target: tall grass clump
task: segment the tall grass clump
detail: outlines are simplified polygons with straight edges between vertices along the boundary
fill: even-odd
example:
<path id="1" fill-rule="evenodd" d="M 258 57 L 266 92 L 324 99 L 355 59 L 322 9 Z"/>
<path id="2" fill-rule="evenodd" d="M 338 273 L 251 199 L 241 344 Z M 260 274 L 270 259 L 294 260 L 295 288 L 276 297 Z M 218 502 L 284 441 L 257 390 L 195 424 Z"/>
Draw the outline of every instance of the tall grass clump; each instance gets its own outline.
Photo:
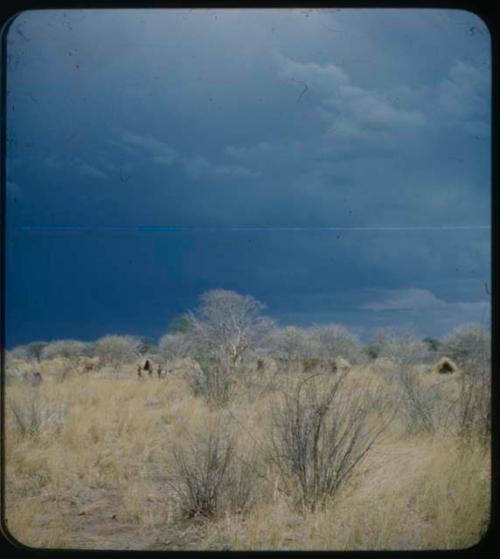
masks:
<path id="1" fill-rule="evenodd" d="M 39 392 L 36 392 L 21 398 L 9 399 L 9 408 L 16 428 L 21 437 L 36 437 L 43 433 L 50 432 L 50 433 L 59 432 L 65 424 L 68 413 L 68 408 L 66 403 L 50 403 L 40 396 Z"/>

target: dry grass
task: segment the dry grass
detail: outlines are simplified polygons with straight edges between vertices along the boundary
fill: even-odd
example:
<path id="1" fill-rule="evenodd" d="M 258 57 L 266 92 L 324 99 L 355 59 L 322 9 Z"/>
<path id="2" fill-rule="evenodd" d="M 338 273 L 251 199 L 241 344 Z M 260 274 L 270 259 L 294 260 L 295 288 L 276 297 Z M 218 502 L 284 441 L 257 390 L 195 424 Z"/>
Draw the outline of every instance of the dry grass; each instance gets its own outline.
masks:
<path id="1" fill-rule="evenodd" d="M 291 497 L 284 492 L 278 469 L 268 455 L 273 414 L 291 381 L 288 374 L 262 371 L 241 381 L 224 407 L 218 409 L 193 392 L 189 375 L 178 374 L 165 379 L 137 379 L 134 365 L 82 374 L 61 372 L 66 364 L 52 362 L 44 365 L 44 382 L 36 388 L 14 376 L 6 388 L 6 520 L 12 535 L 26 546 L 105 549 L 454 549 L 470 546 L 479 540 L 489 520 L 490 473 L 488 448 L 477 438 L 453 436 L 439 425 L 431 432 L 411 432 L 400 394 L 389 374 L 369 366 L 355 367 L 345 382 L 354 395 L 368 385 L 382 389 L 389 403 L 400 407 L 394 420 L 339 489 L 335 500 L 312 512 L 297 510 Z M 220 420 L 231 427 L 234 476 L 247 464 L 252 464 L 252 504 L 243 511 L 228 505 L 207 519 L 182 518 L 182 505 L 171 482 L 178 467 L 175 449 L 184 448 Z M 451 378 L 440 392 L 440 399 L 455 398 L 460 382 Z M 442 380 L 422 373 L 419 389 Z M 33 418 L 34 429 L 22 429 L 18 411 L 28 425 Z"/>

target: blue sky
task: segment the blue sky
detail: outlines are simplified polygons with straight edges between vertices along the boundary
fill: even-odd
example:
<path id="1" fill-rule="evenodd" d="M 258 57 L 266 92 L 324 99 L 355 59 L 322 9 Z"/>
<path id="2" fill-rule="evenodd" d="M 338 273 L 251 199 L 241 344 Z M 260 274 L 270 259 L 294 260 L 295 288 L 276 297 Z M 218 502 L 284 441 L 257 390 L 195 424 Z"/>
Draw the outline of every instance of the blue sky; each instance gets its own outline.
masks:
<path id="1" fill-rule="evenodd" d="M 483 22 L 469 12 L 430 10 L 184 10 L 88 11 L 30 11 L 17 16 L 8 33 L 6 345 L 10 346 L 36 339 L 76 338 L 91 339 L 110 333 L 161 336 L 174 316 L 195 306 L 202 291 L 220 287 L 254 295 L 268 306 L 268 313 L 283 324 L 343 323 L 364 337 L 379 326 L 411 327 L 421 335 L 441 336 L 463 322 L 490 322 L 490 36 Z"/>

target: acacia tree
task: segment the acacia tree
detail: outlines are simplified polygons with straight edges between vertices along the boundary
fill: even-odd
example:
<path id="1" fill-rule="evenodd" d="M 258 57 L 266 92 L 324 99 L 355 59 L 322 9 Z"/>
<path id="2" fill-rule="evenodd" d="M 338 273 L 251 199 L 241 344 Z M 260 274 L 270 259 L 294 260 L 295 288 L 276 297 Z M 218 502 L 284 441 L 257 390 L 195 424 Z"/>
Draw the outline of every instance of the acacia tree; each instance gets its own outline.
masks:
<path id="1" fill-rule="evenodd" d="M 215 361 L 228 360 L 232 366 L 240 365 L 246 353 L 250 350 L 258 347 L 272 327 L 272 321 L 261 314 L 266 306 L 251 296 L 239 294 L 233 291 L 225 290 L 213 290 L 202 294 L 200 306 L 192 316 L 194 326 L 191 332 L 199 351 L 207 357 Z"/>
<path id="2" fill-rule="evenodd" d="M 209 402 L 215 405 L 223 405 L 230 399 L 234 386 L 235 376 L 243 371 L 244 357 L 253 350 L 258 349 L 267 333 L 272 327 L 272 322 L 261 314 L 265 306 L 252 297 L 225 290 L 214 290 L 202 294 L 199 308 L 192 314 L 194 328 L 184 336 L 188 337 L 190 350 L 200 366 L 201 374 L 193 378 L 193 391 L 206 397 Z"/>

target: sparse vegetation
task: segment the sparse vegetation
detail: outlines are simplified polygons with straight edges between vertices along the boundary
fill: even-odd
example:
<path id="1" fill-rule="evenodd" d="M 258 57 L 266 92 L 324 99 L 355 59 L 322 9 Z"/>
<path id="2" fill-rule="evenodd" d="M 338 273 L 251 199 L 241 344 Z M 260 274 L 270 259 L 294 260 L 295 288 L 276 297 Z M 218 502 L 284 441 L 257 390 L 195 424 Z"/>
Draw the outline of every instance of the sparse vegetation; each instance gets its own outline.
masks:
<path id="1" fill-rule="evenodd" d="M 202 549 L 448 549 L 473 545 L 483 534 L 489 518 L 490 379 L 490 335 L 478 326 L 468 326 L 433 344 L 407 333 L 380 331 L 365 345 L 339 325 L 306 328 L 278 327 L 266 318 L 257 300 L 221 290 L 206 294 L 190 319 L 193 328 L 166 333 L 157 346 L 155 340 L 110 335 L 91 344 L 68 340 L 25 346 L 6 353 L 6 518 L 13 535 L 26 545 L 75 548 Z M 137 376 L 137 363 L 147 359 L 167 373 Z M 442 375 L 434 369 L 440 356 L 457 362 L 457 369 Z M 352 366 L 333 368 L 333 361 L 347 359 Z M 30 380 L 36 371 L 44 378 L 40 384 Z"/>

